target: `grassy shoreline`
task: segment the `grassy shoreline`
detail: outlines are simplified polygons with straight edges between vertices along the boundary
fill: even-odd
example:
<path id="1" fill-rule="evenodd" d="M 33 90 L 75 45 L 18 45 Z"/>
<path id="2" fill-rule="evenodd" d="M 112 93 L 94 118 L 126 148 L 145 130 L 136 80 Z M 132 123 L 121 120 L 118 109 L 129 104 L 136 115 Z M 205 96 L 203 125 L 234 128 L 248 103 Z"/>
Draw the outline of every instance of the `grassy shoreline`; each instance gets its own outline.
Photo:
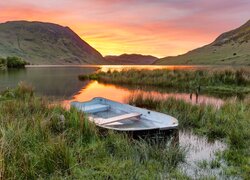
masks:
<path id="1" fill-rule="evenodd" d="M 212 106 L 206 105 L 193 105 L 182 100 L 178 100 L 173 98 L 166 99 L 152 96 L 148 95 L 138 94 L 133 94 L 128 99 L 128 103 L 140 107 L 151 109 L 171 115 L 175 117 L 179 120 L 179 124 L 180 128 L 191 129 L 195 133 L 199 135 L 204 135 L 212 140 L 224 139 L 228 145 L 228 149 L 221 154 L 221 158 L 226 161 L 229 166 L 232 166 L 227 169 L 227 173 L 241 176 L 247 179 L 250 175 L 250 103 L 249 99 L 244 101 L 227 102 L 218 109 Z"/>
<path id="2" fill-rule="evenodd" d="M 51 106 L 52 102 L 43 97 L 36 97 L 31 86 L 21 84 L 15 89 L 6 90 L 0 94 L 0 176 L 5 179 L 32 179 L 43 178 L 48 179 L 59 178 L 78 179 L 76 178 L 99 179 L 122 179 L 125 177 L 128 179 L 149 179 L 193 179 L 177 168 L 180 163 L 185 163 L 185 158 L 186 152 L 184 148 L 171 146 L 166 142 L 159 142 L 153 141 L 150 144 L 143 140 L 136 141 L 129 138 L 125 135 L 117 134 L 111 131 L 105 138 L 99 135 L 98 129 L 94 125 L 90 123 L 85 115 L 75 109 L 66 110 L 58 105 Z M 228 145 L 228 149 L 217 156 L 223 161 L 225 160 L 229 166 L 224 171 L 226 177 L 237 176 L 244 178 L 249 177 L 250 169 L 249 159 L 250 135 L 249 131 L 250 127 L 250 100 L 225 103 L 220 109 L 205 105 L 193 105 L 180 100 L 170 98 L 165 100 L 148 96 L 134 94 L 127 100 L 130 104 L 155 110 L 172 115 L 178 119 L 180 124 L 180 128 L 190 130 L 199 135 L 205 136 L 211 139 L 224 139 Z M 220 167 L 220 163 L 216 159 L 211 161 L 209 166 L 214 167 Z M 216 178 L 212 175 L 197 178 L 211 179 Z"/>
<path id="3" fill-rule="evenodd" d="M 138 141 L 133 140 L 123 135 L 110 132 L 105 138 L 99 135 L 98 130 L 93 124 L 89 123 L 86 116 L 75 109 L 66 110 L 59 106 L 51 106 L 49 101 L 42 97 L 35 96 L 32 87 L 21 85 L 15 89 L 7 90 L 0 95 L 0 176 L 4 179 L 48 179 L 61 178 L 76 179 L 80 178 L 93 179 L 122 179 L 125 177 L 128 179 L 142 179 L 181 178 L 190 179 L 182 173 L 178 171 L 177 165 L 185 159 L 185 150 L 178 147 L 169 146 L 166 142 L 158 143 L 156 142 L 148 143 L 142 140 Z"/>
<path id="4" fill-rule="evenodd" d="M 86 75 L 79 75 L 79 80 L 86 80 L 88 79 L 93 80 L 97 80 L 104 83 L 122 84 L 133 85 L 142 85 L 155 86 L 165 88 L 170 88 L 183 89 L 190 92 L 198 91 L 207 92 L 217 92 L 241 94 L 242 93 L 250 93 L 250 69 L 246 68 L 244 69 L 240 69 L 234 70 L 234 69 L 208 70 L 189 70 L 185 71 L 175 70 L 136 70 L 134 69 L 118 71 L 98 72 L 94 74 Z"/>

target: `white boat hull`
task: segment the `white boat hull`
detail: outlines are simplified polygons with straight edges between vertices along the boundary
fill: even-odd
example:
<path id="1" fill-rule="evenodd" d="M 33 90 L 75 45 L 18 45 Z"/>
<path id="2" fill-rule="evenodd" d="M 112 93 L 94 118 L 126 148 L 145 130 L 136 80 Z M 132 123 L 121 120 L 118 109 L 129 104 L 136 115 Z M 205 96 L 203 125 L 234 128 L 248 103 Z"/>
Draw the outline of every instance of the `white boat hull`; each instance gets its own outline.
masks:
<path id="1" fill-rule="evenodd" d="M 128 132 L 137 132 L 150 131 L 154 132 L 170 130 L 177 129 L 178 127 L 178 121 L 174 117 L 161 113 L 141 108 L 136 107 L 126 104 L 121 103 L 98 97 L 99 98 L 94 98 L 90 101 L 86 102 L 72 102 L 70 107 L 74 107 L 88 114 L 90 120 L 94 122 L 98 127 L 117 131 Z"/>

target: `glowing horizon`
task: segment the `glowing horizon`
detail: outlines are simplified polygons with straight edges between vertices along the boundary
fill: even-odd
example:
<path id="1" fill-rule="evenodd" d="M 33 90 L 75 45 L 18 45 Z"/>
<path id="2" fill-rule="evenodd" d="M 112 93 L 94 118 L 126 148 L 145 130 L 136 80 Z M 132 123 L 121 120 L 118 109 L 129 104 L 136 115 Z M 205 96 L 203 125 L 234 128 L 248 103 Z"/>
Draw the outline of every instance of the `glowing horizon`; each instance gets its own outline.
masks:
<path id="1" fill-rule="evenodd" d="M 45 0 L 42 2 L 38 2 L 31 0 L 9 0 L 6 2 L 0 2 L 0 22 L 19 20 L 50 22 L 70 27 L 74 31 L 85 41 L 100 52 L 103 56 L 110 55 L 119 55 L 125 53 L 133 53 L 153 55 L 159 57 L 178 55 L 211 42 L 219 35 L 224 32 L 238 27 L 247 21 L 250 16 L 250 1 L 242 0 L 221 0 L 220 2 L 204 0 L 187 0 L 183 1 L 175 0 L 157 0 L 153 1 L 147 0 L 60 0 Z"/>

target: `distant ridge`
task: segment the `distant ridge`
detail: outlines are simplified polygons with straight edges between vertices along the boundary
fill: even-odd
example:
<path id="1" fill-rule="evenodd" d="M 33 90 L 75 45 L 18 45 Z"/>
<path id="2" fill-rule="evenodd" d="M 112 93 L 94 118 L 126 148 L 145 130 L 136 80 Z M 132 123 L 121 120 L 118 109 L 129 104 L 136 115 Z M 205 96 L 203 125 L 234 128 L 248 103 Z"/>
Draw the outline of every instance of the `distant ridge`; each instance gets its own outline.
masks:
<path id="1" fill-rule="evenodd" d="M 20 57 L 33 64 L 105 64 L 105 60 L 100 53 L 83 40 L 74 32 L 68 27 L 64 27 L 56 24 L 50 23 L 39 22 L 17 21 L 10 21 L 12 22 L 0 23 L 0 57 L 12 56 L 16 56 Z"/>
<path id="2" fill-rule="evenodd" d="M 250 65 L 250 20 L 238 28 L 228 32 L 221 34 L 215 41 L 210 44 L 200 48 L 191 51 L 185 54 L 171 57 L 167 57 L 157 60 L 154 64 L 164 65 L 193 64 L 207 64 L 214 65 L 218 64 L 227 65 Z"/>
<path id="3" fill-rule="evenodd" d="M 107 62 L 107 63 L 112 64 L 131 65 L 149 65 L 155 62 L 158 58 L 150 55 L 132 54 L 123 54 L 119 56 L 106 56 L 105 58 Z"/>

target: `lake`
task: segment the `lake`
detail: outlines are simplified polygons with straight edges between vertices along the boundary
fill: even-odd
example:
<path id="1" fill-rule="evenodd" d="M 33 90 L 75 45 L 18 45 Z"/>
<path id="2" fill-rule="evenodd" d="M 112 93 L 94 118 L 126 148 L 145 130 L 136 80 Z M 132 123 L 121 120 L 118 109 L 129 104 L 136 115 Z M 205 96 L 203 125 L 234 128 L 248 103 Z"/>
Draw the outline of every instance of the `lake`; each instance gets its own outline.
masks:
<path id="1" fill-rule="evenodd" d="M 190 99 L 190 94 L 187 92 L 180 92 L 168 89 L 160 89 L 155 87 L 129 86 L 124 85 L 104 84 L 97 81 L 82 81 L 78 80 L 78 75 L 92 73 L 97 71 L 120 70 L 133 67 L 139 69 L 176 69 L 180 70 L 185 69 L 191 69 L 189 70 L 197 69 L 212 68 L 208 66 L 29 66 L 25 69 L 4 71 L 0 72 L 0 92 L 8 88 L 15 88 L 19 82 L 22 81 L 29 83 L 34 87 L 37 94 L 42 95 L 49 96 L 59 101 L 67 107 L 71 101 L 86 101 L 99 96 L 121 102 L 126 102 L 126 98 L 133 93 L 148 93 L 164 98 L 172 97 L 184 100 L 191 103 L 204 103 L 219 106 L 224 103 L 225 97 L 221 97 L 204 94 L 200 95 L 198 99 L 194 98 Z M 205 138 L 196 136 L 189 132 L 180 131 L 179 133 L 180 145 L 185 147 L 189 146 L 189 152 L 187 156 L 188 164 L 184 165 L 181 167 L 190 174 L 194 174 L 199 169 L 195 162 L 205 159 L 213 159 L 216 151 L 225 149 L 225 144 L 219 141 L 213 142 L 208 142 Z M 211 175 L 211 172 L 207 173 Z M 215 174 L 219 174 L 216 171 Z"/>
<path id="2" fill-rule="evenodd" d="M 110 84 L 103 84 L 96 81 L 78 81 L 78 75 L 83 74 L 87 74 L 92 73 L 96 71 L 102 71 L 115 70 L 119 71 L 123 69 L 133 68 L 142 69 L 191 69 L 202 69 L 211 67 L 209 66 L 117 66 L 113 65 L 109 66 L 95 66 L 97 65 L 89 66 L 55 66 L 29 66 L 25 69 L 4 71 L 0 72 L 0 92 L 8 88 L 12 88 L 16 87 L 18 83 L 22 81 L 26 82 L 30 84 L 34 87 L 37 94 L 42 95 L 53 97 L 60 100 L 63 100 L 65 104 L 69 103 L 71 101 L 84 101 L 92 99 L 94 97 L 101 96 L 113 100 L 117 101 L 122 102 L 132 93 L 140 93 L 144 92 L 153 94 L 157 96 L 174 97 L 195 103 L 207 103 L 214 104 L 219 106 L 223 103 L 223 99 L 209 95 L 200 95 L 198 100 L 194 98 L 190 99 L 189 93 L 185 92 L 176 92 L 175 90 L 163 89 L 160 90 L 154 87 L 123 86 L 114 85 Z"/>

